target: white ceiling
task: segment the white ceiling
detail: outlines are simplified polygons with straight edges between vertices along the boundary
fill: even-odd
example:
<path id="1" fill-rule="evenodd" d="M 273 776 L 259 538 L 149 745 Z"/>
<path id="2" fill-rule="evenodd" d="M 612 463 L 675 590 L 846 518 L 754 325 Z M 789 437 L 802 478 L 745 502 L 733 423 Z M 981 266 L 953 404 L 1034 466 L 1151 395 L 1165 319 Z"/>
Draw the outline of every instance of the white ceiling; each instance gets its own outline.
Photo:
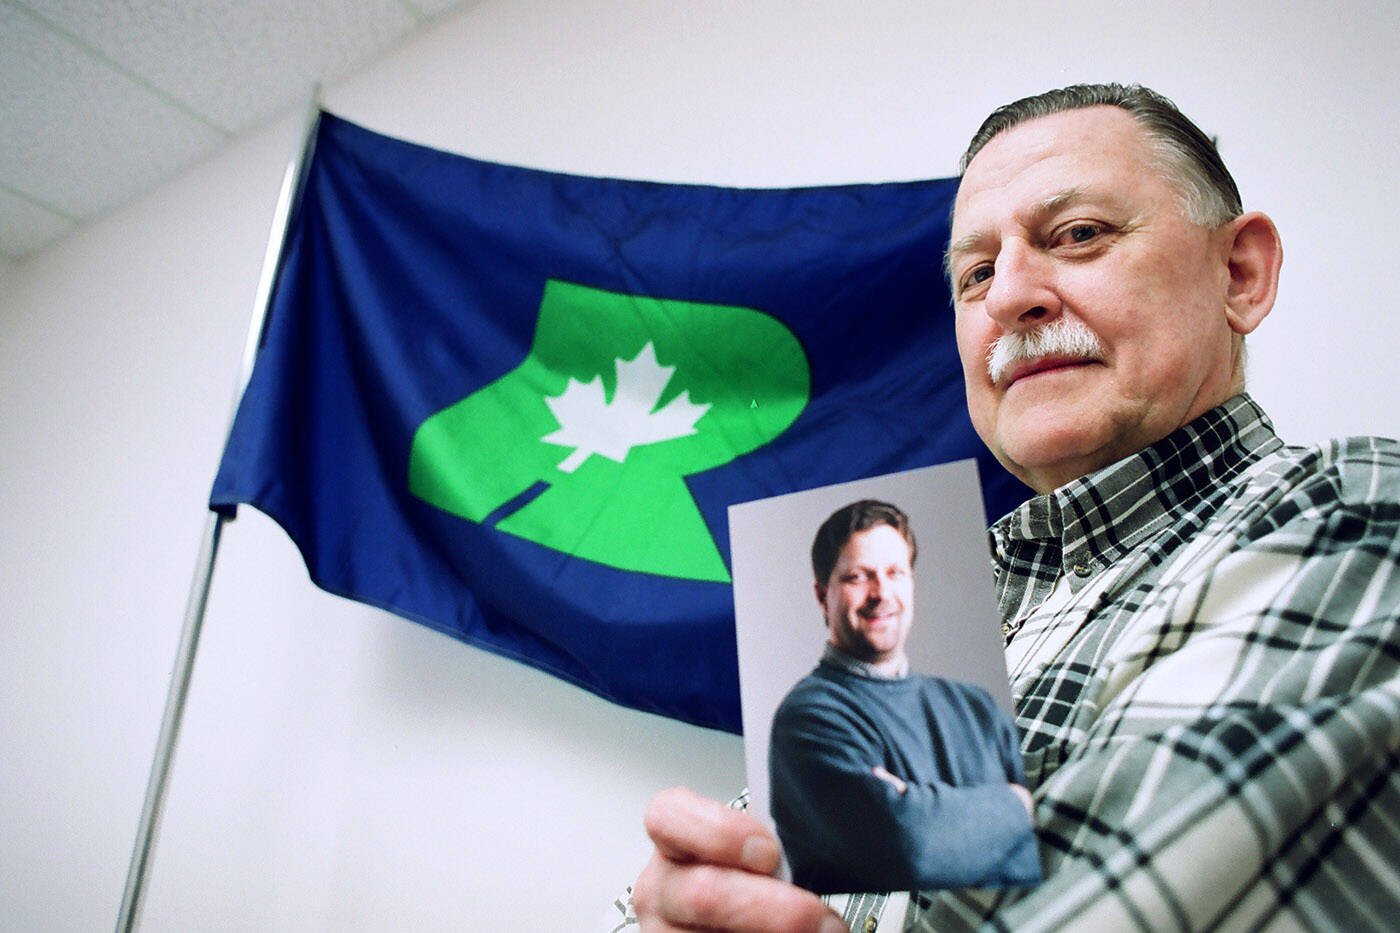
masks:
<path id="1" fill-rule="evenodd" d="M 464 0 L 0 0 L 0 256 L 16 259 L 42 249 L 89 220 L 133 198 L 202 159 L 230 139 L 307 102 L 315 82 L 327 82 L 360 68 L 443 14 L 464 4 Z"/>

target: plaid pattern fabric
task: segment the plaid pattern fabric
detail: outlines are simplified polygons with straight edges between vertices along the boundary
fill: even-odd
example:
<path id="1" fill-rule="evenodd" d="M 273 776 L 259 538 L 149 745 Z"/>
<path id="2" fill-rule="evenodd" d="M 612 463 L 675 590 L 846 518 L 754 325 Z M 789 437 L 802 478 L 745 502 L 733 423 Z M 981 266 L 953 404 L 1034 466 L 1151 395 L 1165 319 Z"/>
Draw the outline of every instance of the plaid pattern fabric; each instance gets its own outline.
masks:
<path id="1" fill-rule="evenodd" d="M 1284 448 L 1263 413 L 1247 396 L 1239 396 L 1137 455 L 1026 503 L 991 529 L 1001 609 L 1009 639 L 1007 653 L 1047 881 L 1023 892 L 948 892 L 915 896 L 913 930 L 1361 930 L 1394 928 L 1400 915 L 1400 467 L 1400 444 L 1357 437 L 1310 448 Z M 1058 582 L 1070 592 L 1044 603 Z"/>
<path id="2" fill-rule="evenodd" d="M 1242 394 L 1134 456 L 1023 504 L 990 531 L 1007 655 L 1046 881 L 1032 890 L 914 893 L 909 931 L 984 929 L 1013 931 L 1388 930 L 1400 927 L 1400 513 L 1400 444 L 1373 438 L 1349 438 L 1309 448 L 1285 447 L 1256 403 Z"/>

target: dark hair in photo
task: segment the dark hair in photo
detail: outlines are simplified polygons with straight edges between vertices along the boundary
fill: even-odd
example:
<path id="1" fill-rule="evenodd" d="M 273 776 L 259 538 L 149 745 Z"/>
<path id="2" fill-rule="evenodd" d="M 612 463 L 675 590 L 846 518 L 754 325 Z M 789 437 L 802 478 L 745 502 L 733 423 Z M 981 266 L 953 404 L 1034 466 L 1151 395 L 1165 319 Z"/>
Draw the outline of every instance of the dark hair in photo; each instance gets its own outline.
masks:
<path id="1" fill-rule="evenodd" d="M 826 519 L 818 529 L 812 544 L 811 555 L 814 578 L 818 583 L 826 583 L 838 559 L 841 549 L 854 534 L 882 524 L 891 526 L 900 533 L 909 546 L 911 567 L 917 554 L 917 544 L 907 515 L 896 506 L 879 500 L 865 499 L 843 506 Z"/>

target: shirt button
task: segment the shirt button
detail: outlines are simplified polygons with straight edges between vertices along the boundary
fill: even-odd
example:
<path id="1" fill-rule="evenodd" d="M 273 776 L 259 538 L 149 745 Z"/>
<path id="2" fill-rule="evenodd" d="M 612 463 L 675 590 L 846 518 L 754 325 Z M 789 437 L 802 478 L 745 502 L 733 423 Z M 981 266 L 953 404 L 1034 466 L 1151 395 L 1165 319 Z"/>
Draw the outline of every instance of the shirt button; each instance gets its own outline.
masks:
<path id="1" fill-rule="evenodd" d="M 1081 561 L 1074 564 L 1072 568 L 1074 574 L 1079 577 L 1085 578 L 1091 575 L 1092 571 L 1092 565 L 1086 562 Z"/>
<path id="2" fill-rule="evenodd" d="M 863 928 L 864 933 L 873 933 L 876 929 L 878 925 L 878 920 L 872 916 L 866 918 Z"/>

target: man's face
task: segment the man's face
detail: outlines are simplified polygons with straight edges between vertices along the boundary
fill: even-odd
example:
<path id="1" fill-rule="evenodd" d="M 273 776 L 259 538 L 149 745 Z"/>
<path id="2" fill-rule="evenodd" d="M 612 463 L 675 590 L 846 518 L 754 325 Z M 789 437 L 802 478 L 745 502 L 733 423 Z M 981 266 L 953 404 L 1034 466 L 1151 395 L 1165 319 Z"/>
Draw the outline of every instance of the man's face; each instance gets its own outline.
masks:
<path id="1" fill-rule="evenodd" d="M 994 137 L 969 164 L 957 196 L 949 256 L 957 334 L 970 413 L 978 433 L 1005 466 L 1042 493 L 1142 449 L 1228 398 L 1233 390 L 1234 345 L 1224 303 L 1229 283 L 1227 242 L 1222 233 L 1201 228 L 1184 218 L 1176 189 L 1153 160 L 1138 124 L 1122 109 L 1100 105 L 1029 120 Z M 1026 334 L 1060 319 L 1086 326 L 1098 348 L 1018 359 L 995 380 L 988 374 L 988 354 L 1003 335 Z"/>
<path id="2" fill-rule="evenodd" d="M 881 524 L 853 534 L 843 547 L 828 580 L 816 584 L 817 597 L 826 618 L 829 642 L 857 659 L 877 663 L 903 656 L 913 613 L 913 582 L 909 546 L 901 534 L 890 525 Z"/>

